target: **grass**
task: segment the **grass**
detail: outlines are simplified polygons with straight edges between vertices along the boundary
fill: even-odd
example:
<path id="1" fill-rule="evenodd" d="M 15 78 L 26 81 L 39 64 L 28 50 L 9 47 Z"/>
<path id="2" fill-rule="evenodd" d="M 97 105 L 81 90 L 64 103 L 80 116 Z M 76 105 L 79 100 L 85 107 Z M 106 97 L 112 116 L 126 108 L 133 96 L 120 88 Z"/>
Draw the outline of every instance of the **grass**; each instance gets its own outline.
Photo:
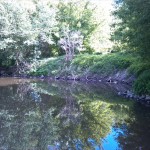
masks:
<path id="1" fill-rule="evenodd" d="M 137 94 L 150 94 L 150 64 L 149 62 L 141 61 L 141 58 L 137 55 L 133 53 L 125 52 L 118 52 L 116 53 L 112 53 L 104 55 L 98 55 L 86 54 L 76 55 L 72 62 L 65 62 L 65 60 L 64 56 L 61 56 L 56 58 L 52 58 L 40 60 L 36 66 L 36 71 L 31 70 L 30 74 L 32 75 L 41 76 L 41 75 L 48 76 L 79 76 L 79 77 L 96 75 L 103 76 L 108 76 L 122 70 L 128 70 L 129 75 L 135 75 L 137 80 L 135 82 L 133 86 L 134 90 Z"/>

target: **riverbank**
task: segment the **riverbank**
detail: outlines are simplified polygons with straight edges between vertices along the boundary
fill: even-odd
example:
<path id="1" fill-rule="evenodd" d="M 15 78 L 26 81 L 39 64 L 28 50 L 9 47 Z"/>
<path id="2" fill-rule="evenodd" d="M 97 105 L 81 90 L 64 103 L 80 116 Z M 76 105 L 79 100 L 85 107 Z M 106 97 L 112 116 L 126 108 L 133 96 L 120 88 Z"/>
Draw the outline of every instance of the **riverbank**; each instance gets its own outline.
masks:
<path id="1" fill-rule="evenodd" d="M 34 64 L 33 63 L 32 69 L 28 74 L 24 75 L 19 75 L 13 74 L 8 76 L 12 76 L 23 78 L 36 78 L 52 80 L 73 80 L 83 82 L 101 82 L 110 84 L 115 85 L 115 86 L 118 90 L 118 94 L 126 97 L 135 99 L 143 102 L 150 103 L 150 89 L 150 63 L 142 60 L 141 59 L 137 54 L 124 52 L 119 52 L 117 53 L 112 53 L 104 55 L 101 54 L 97 55 L 84 54 L 76 55 L 72 61 L 70 62 L 66 62 L 64 56 L 39 60 Z M 118 84 L 124 84 L 128 85 L 129 88 L 125 90 L 120 90 L 118 86 Z M 7 76 L 7 73 L 6 75 L 4 71 L 4 76 Z"/>
<path id="2" fill-rule="evenodd" d="M 121 52 L 117 53 L 112 53 L 105 55 L 92 55 L 86 54 L 82 55 L 78 55 L 70 62 L 66 62 L 64 57 L 61 57 L 46 59 L 39 61 L 36 65 L 36 71 L 32 71 L 30 74 L 34 76 L 39 76 L 37 77 L 43 78 L 46 76 L 50 77 L 57 80 L 76 80 L 88 82 L 98 82 L 109 83 L 113 85 L 117 90 L 118 94 L 129 98 L 135 99 L 145 104 L 145 103 L 149 105 L 150 103 L 150 65 L 149 63 L 142 60 L 137 54 L 124 52 Z M 125 84 L 129 85 L 130 88 L 122 90 L 120 89 L 119 88 L 118 84 Z"/>
<path id="3" fill-rule="evenodd" d="M 137 54 L 124 52 L 120 52 L 116 53 L 112 53 L 104 55 L 97 55 L 83 54 L 75 56 L 73 60 L 70 62 L 66 62 L 64 57 L 63 56 L 54 58 L 44 59 L 37 62 L 34 66 L 37 69 L 31 70 L 30 75 L 35 76 L 45 77 L 46 76 L 51 77 L 56 79 L 71 80 L 76 80 L 97 81 L 103 81 L 117 83 L 124 83 L 128 84 L 132 87 L 134 92 L 139 95 L 150 95 L 150 63 L 148 62 L 143 61 Z"/>

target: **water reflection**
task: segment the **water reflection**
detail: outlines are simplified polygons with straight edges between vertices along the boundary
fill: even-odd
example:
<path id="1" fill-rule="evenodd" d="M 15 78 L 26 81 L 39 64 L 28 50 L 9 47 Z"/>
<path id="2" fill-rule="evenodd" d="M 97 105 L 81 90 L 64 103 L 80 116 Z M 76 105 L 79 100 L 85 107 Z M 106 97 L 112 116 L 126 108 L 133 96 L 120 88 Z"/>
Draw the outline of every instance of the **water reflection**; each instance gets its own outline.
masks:
<path id="1" fill-rule="evenodd" d="M 150 136 L 149 130 L 146 134 L 141 130 L 143 125 L 148 131 L 150 123 L 144 124 L 147 120 L 150 116 L 150 111 L 134 104 L 134 102 L 126 100 L 117 96 L 112 89 L 105 85 L 89 84 L 74 83 L 60 82 L 34 81 L 21 82 L 16 79 L 14 83 L 11 79 L 11 84 L 3 84 L 0 83 L 0 150 L 74 150 L 110 150 L 135 149 L 141 148 L 148 150 L 148 139 Z M 141 121 L 145 122 L 141 123 Z"/>

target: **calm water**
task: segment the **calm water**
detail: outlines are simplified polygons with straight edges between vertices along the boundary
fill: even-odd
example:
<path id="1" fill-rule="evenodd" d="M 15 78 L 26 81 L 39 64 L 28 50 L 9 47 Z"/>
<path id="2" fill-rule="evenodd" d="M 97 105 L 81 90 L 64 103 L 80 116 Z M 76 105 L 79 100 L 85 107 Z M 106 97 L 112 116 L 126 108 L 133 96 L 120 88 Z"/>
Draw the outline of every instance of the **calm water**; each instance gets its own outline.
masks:
<path id="1" fill-rule="evenodd" d="M 150 150 L 150 108 L 145 107 L 133 101 L 125 99 L 116 95 L 112 88 L 101 84 L 71 83 L 59 81 L 54 82 L 50 81 L 25 80 L 8 78 L 1 78 L 0 81 L 0 150 Z"/>

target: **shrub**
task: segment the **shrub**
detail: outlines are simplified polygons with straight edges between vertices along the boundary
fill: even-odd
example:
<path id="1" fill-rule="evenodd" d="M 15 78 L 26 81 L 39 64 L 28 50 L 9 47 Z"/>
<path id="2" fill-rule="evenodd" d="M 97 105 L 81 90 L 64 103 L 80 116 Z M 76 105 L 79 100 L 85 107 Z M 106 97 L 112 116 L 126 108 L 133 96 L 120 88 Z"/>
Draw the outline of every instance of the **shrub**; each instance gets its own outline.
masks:
<path id="1" fill-rule="evenodd" d="M 138 94 L 143 95 L 141 94 L 146 94 L 150 95 L 150 70 L 147 70 L 145 71 L 139 75 L 139 76 L 135 82 L 133 87 L 135 92 Z"/>

